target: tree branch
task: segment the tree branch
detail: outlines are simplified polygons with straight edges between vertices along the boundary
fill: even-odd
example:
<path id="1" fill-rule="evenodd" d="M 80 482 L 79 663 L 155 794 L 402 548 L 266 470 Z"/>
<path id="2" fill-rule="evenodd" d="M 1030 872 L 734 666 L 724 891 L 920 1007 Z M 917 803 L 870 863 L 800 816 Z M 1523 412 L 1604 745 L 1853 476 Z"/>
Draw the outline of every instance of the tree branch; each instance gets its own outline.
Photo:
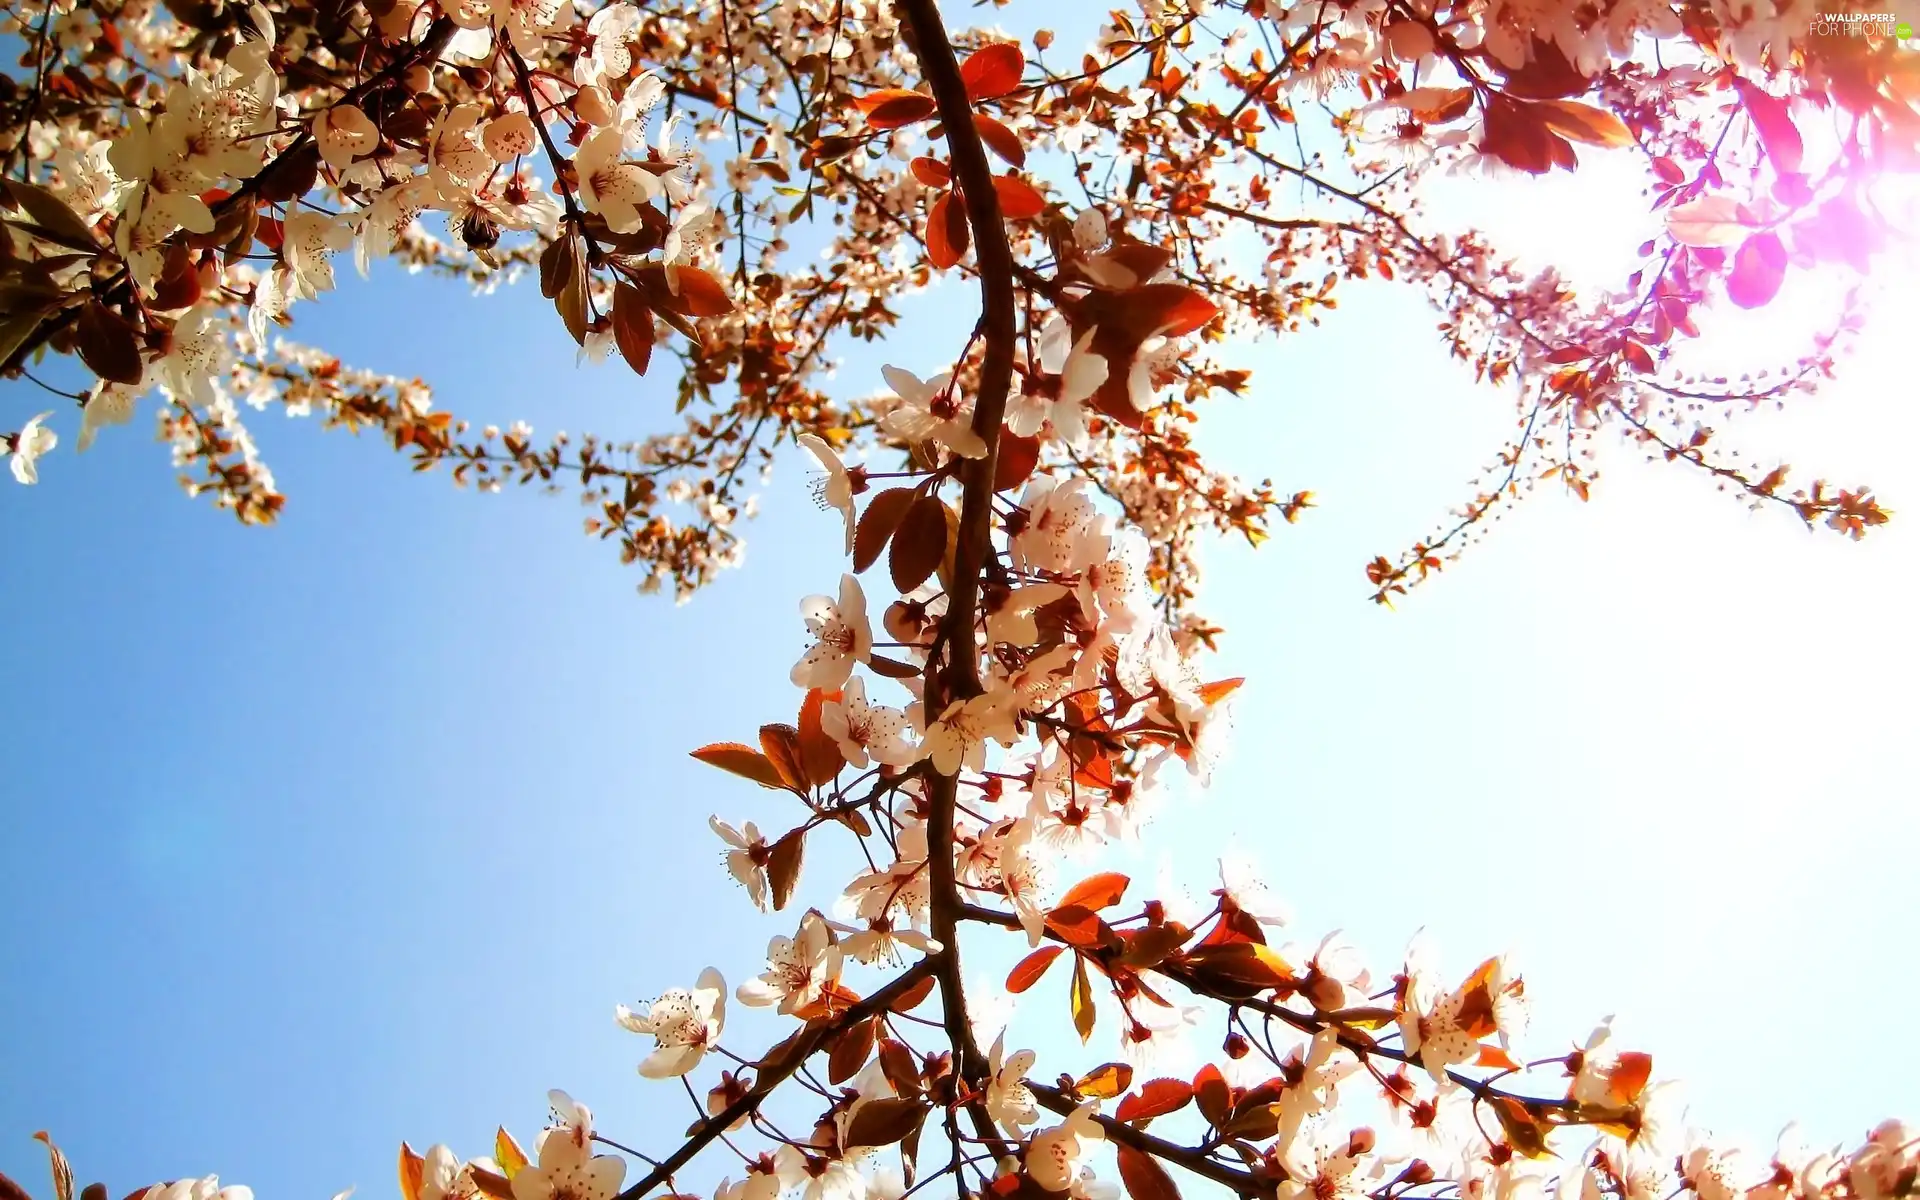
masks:
<path id="1" fill-rule="evenodd" d="M 795 1073 L 814 1054 L 834 1036 L 884 1010 L 933 971 L 938 960 L 931 956 L 923 958 L 894 980 L 844 1011 L 839 1018 L 805 1027 L 775 1067 L 759 1072 L 751 1091 L 730 1106 L 700 1123 L 673 1154 L 661 1161 L 649 1174 L 620 1193 L 616 1200 L 639 1200 L 654 1188 L 670 1181 L 674 1173 L 683 1167 L 736 1122 L 755 1112 L 768 1095 Z"/>

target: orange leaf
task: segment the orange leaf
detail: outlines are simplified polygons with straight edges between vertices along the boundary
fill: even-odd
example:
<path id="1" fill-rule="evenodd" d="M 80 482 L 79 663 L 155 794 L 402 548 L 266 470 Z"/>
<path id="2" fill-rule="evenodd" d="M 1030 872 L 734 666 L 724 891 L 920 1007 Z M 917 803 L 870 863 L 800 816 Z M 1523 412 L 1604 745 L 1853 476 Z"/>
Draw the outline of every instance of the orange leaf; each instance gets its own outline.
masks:
<path id="1" fill-rule="evenodd" d="M 1184 1080 L 1173 1078 L 1161 1078 L 1147 1081 L 1140 1090 L 1122 1099 L 1114 1115 L 1119 1121 L 1143 1121 L 1177 1111 L 1191 1102 L 1194 1093 L 1191 1085 Z"/>
<path id="2" fill-rule="evenodd" d="M 876 129 L 892 129 L 914 123 L 933 114 L 937 107 L 934 98 L 923 93 L 902 89 L 880 89 L 853 99 L 853 103 L 865 116 L 869 125 Z"/>
<path id="3" fill-rule="evenodd" d="M 1609 1097 L 1622 1106 L 1633 1103 L 1644 1090 L 1650 1077 L 1652 1059 L 1650 1055 L 1642 1052 L 1626 1052 L 1619 1055 L 1616 1062 L 1607 1074 Z"/>
<path id="4" fill-rule="evenodd" d="M 1231 1090 L 1219 1068 L 1209 1063 L 1202 1066 L 1193 1079 L 1193 1093 L 1203 1116 L 1217 1129 L 1224 1125 L 1231 1107 Z"/>
<path id="5" fill-rule="evenodd" d="M 1244 681 L 1244 677 L 1234 677 L 1205 684 L 1200 688 L 1199 695 L 1204 705 L 1212 706 L 1238 689 Z"/>
<path id="6" fill-rule="evenodd" d="M 1017 43 L 997 43 L 982 48 L 971 55 L 961 66 L 961 74 L 969 101 L 975 103 L 1004 96 L 1019 87 L 1025 61 L 1023 53 Z"/>
<path id="7" fill-rule="evenodd" d="M 1065 949 L 1060 946 L 1044 946 L 1034 951 L 1016 964 L 1007 978 L 1005 986 L 1009 993 L 1018 994 L 1028 990 L 1043 977 L 1050 965 Z"/>
<path id="8" fill-rule="evenodd" d="M 413 1150 L 404 1141 L 400 1149 L 398 1167 L 400 1187 L 404 1200 L 418 1200 L 424 1173 L 424 1158 Z"/>
<path id="9" fill-rule="evenodd" d="M 783 786 L 804 794 L 810 786 L 803 765 L 798 730 L 793 726 L 782 723 L 769 723 L 761 727 L 759 733 L 762 751 L 780 777 Z"/>
<path id="10" fill-rule="evenodd" d="M 951 186 L 952 180 L 951 168 L 946 162 L 927 156 L 920 156 L 913 159 L 909 165 L 911 171 L 918 180 L 927 186 L 945 188 Z"/>
<path id="11" fill-rule="evenodd" d="M 1219 308 L 1200 292 L 1179 284 L 1151 284 L 1125 293 L 1128 307 L 1149 332 L 1170 338 L 1180 337 L 1202 328 L 1218 315 Z"/>
<path id="12" fill-rule="evenodd" d="M 1089 1040 L 1096 1023 L 1096 1012 L 1084 958 L 1076 956 L 1074 973 L 1070 998 L 1070 1004 L 1073 1023 L 1083 1043 Z"/>
<path id="13" fill-rule="evenodd" d="M 1634 144 L 1633 135 L 1619 118 L 1606 110 L 1569 100 L 1548 100 L 1540 103 L 1542 117 L 1548 128 L 1568 139 L 1602 147 L 1617 148 Z"/>
<path id="14" fill-rule="evenodd" d="M 1008 174 L 994 177 L 994 185 L 1003 217 L 1009 220 L 1024 220 L 1040 215 L 1045 209 L 1046 203 L 1042 194 L 1016 174 Z"/>
<path id="15" fill-rule="evenodd" d="M 764 754 L 743 744 L 730 742 L 711 744 L 691 752 L 692 757 L 770 788 L 779 789 L 785 786 L 777 770 Z"/>
<path id="16" fill-rule="evenodd" d="M 1024 167 L 1025 153 L 1017 135 L 1001 122 L 985 114 L 975 113 L 972 117 L 976 132 L 985 146 L 995 154 L 1016 168 Z"/>
<path id="17" fill-rule="evenodd" d="M 808 691 L 798 716 L 798 735 L 801 766 L 810 785 L 825 785 L 838 774 L 844 759 L 835 741 L 824 732 L 821 723 L 821 713 L 825 702 L 840 700 L 840 691 L 826 692 L 814 687 Z"/>
<path id="18" fill-rule="evenodd" d="M 774 909 L 783 909 L 790 898 L 800 873 L 803 858 L 805 827 L 790 831 L 771 847 L 768 868 Z"/>
<path id="19" fill-rule="evenodd" d="M 1521 1066 L 1505 1050 L 1494 1046 L 1480 1046 L 1475 1066 L 1498 1068 L 1504 1070 L 1518 1070 Z"/>
<path id="20" fill-rule="evenodd" d="M 868 502 L 856 530 L 853 564 L 856 572 L 863 572 L 876 562 L 913 502 L 915 494 L 912 488 L 899 487 L 881 491 Z"/>
<path id="21" fill-rule="evenodd" d="M 970 245 L 970 232 L 963 202 L 955 192 L 947 191 L 935 201 L 929 213 L 926 238 L 929 258 L 936 269 L 943 270 L 956 264 L 964 257 Z"/>
<path id="22" fill-rule="evenodd" d="M 1081 906 L 1069 906 L 1057 909 L 1048 915 L 1045 922 L 1047 928 L 1076 949 L 1091 950 L 1103 947 L 1112 939 L 1112 929 L 1093 912 Z"/>
<path id="23" fill-rule="evenodd" d="M 1123 1093 L 1131 1082 L 1134 1068 L 1124 1063 L 1107 1063 L 1090 1072 L 1075 1083 L 1074 1088 L 1083 1098 L 1109 1099 Z"/>
<path id="24" fill-rule="evenodd" d="M 1130 883 L 1129 877 L 1121 873 L 1108 872 L 1094 875 L 1075 885 L 1061 899 L 1056 906 L 1056 910 L 1077 907 L 1095 911 L 1118 904 Z"/>

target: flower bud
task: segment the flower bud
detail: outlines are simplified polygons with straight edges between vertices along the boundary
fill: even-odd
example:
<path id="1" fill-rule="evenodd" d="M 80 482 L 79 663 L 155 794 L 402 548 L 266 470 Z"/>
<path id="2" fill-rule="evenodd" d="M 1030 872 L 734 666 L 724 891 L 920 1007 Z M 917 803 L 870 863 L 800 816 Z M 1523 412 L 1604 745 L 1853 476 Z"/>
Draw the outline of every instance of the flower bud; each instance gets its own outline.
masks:
<path id="1" fill-rule="evenodd" d="M 581 88 L 574 97 L 574 108 L 579 117 L 590 124 L 599 127 L 611 124 L 617 114 L 605 90 L 597 85 L 588 85 Z"/>

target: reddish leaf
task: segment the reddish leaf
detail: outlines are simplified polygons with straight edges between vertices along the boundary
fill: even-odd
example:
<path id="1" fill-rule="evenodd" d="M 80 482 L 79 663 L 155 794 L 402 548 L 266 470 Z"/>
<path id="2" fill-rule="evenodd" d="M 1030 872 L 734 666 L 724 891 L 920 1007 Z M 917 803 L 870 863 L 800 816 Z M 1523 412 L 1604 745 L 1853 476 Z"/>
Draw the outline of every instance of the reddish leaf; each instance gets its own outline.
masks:
<path id="1" fill-rule="evenodd" d="M 1017 135 L 1001 122 L 983 113 L 974 113 L 973 120 L 976 132 L 985 146 L 995 154 L 1016 168 L 1024 167 L 1025 151 Z"/>
<path id="2" fill-rule="evenodd" d="M 1090 1072 L 1075 1083 L 1074 1090 L 1084 1098 L 1109 1099 L 1119 1095 L 1130 1086 L 1134 1069 L 1126 1063 L 1107 1063 Z"/>
<path id="3" fill-rule="evenodd" d="M 935 201 L 929 213 L 926 238 L 929 259 L 936 269 L 943 270 L 956 264 L 965 256 L 970 245 L 970 235 L 964 203 L 955 191 L 947 191 Z"/>
<path id="4" fill-rule="evenodd" d="M 997 43 L 982 48 L 969 56 L 961 66 L 961 73 L 969 101 L 977 103 L 1006 95 L 1019 87 L 1024 67 L 1024 55 L 1017 43 Z"/>
<path id="5" fill-rule="evenodd" d="M 125 384 L 137 384 L 142 376 L 143 367 L 137 335 L 133 326 L 123 317 L 95 301 L 89 300 L 82 308 L 74 326 L 75 344 L 82 361 L 103 380 Z"/>
<path id="6" fill-rule="evenodd" d="M 875 653 L 867 664 L 875 673 L 887 678 L 900 679 L 918 678 L 922 673 L 920 668 Z"/>
<path id="7" fill-rule="evenodd" d="M 1122 899 L 1130 881 L 1126 875 L 1114 872 L 1095 874 L 1073 886 L 1058 902 L 1057 909 L 1076 907 L 1097 911 L 1118 903 Z"/>
<path id="8" fill-rule="evenodd" d="M 863 114 L 871 127 L 883 130 L 901 127 L 923 119 L 933 114 L 937 107 L 934 97 L 923 93 L 902 89 L 880 89 L 853 99 L 853 103 Z"/>
<path id="9" fill-rule="evenodd" d="M 821 713 L 825 702 L 839 700 L 839 691 L 827 692 L 815 688 L 809 690 L 803 702 L 798 719 L 798 736 L 801 766 L 808 782 L 813 785 L 823 785 L 831 781 L 841 770 L 844 759 L 836 743 L 821 727 Z"/>
<path id="10" fill-rule="evenodd" d="M 788 833 L 772 845 L 768 865 L 768 874 L 772 889 L 773 906 L 777 910 L 784 908 L 791 896 L 800 874 L 803 859 L 805 828 L 799 828 Z"/>
<path id="11" fill-rule="evenodd" d="M 1180 1200 L 1180 1194 L 1172 1178 L 1153 1156 L 1123 1143 L 1116 1147 L 1118 1172 L 1131 1200 Z"/>
<path id="12" fill-rule="evenodd" d="M 933 574 L 940 564 L 947 542 L 946 506 L 936 497 L 927 494 L 916 499 L 908 509 L 892 539 L 889 561 L 891 579 L 902 594 L 912 591 Z"/>
<path id="13" fill-rule="evenodd" d="M 737 743 L 714 743 L 691 752 L 692 757 L 770 788 L 779 789 L 785 786 L 778 771 L 765 755 L 745 745 Z"/>
<path id="14" fill-rule="evenodd" d="M 950 187 L 952 183 L 951 169 L 946 162 L 927 156 L 921 156 L 913 159 L 909 165 L 911 171 L 920 182 L 928 186 L 942 188 Z"/>
<path id="15" fill-rule="evenodd" d="M 1201 293 L 1182 284 L 1152 284 L 1123 293 L 1136 327 L 1146 330 L 1141 339 L 1156 334 L 1170 338 L 1177 338 L 1199 330 L 1219 315 L 1219 307 Z"/>
<path id="16" fill-rule="evenodd" d="M 612 309 L 612 330 L 617 348 L 633 370 L 640 375 L 645 375 L 656 339 L 656 329 L 652 312 L 640 290 L 629 283 L 623 282 L 616 285 Z"/>
<path id="17" fill-rule="evenodd" d="M 917 1096 L 922 1090 L 921 1071 L 913 1053 L 905 1044 L 890 1038 L 883 1038 L 879 1044 L 879 1058 L 884 1076 L 897 1092 L 904 1096 Z"/>
<path id="18" fill-rule="evenodd" d="M 1791 118 L 1787 101 L 1768 93 L 1744 77 L 1736 77 L 1734 84 L 1764 149 L 1777 174 L 1788 175 L 1798 172 L 1802 164 L 1804 149 L 1803 140 Z"/>
<path id="19" fill-rule="evenodd" d="M 1743 243 L 1735 256 L 1733 268 L 1727 279 L 1728 296 L 1735 304 L 1749 309 L 1763 306 L 1772 300 L 1782 285 L 1787 264 L 1787 256 L 1778 236 L 1770 231 L 1753 235 Z"/>
<path id="20" fill-rule="evenodd" d="M 424 1174 L 424 1158 L 412 1149 L 410 1145 L 403 1142 L 400 1150 L 398 1168 L 400 1187 L 403 1200 L 418 1200 Z"/>
<path id="21" fill-rule="evenodd" d="M 1032 475 L 1038 464 L 1040 452 L 1039 437 L 1022 437 L 1003 427 L 995 463 L 994 490 L 1007 491 L 1021 487 Z"/>
<path id="22" fill-rule="evenodd" d="M 1211 706 L 1230 695 L 1244 683 L 1244 677 L 1233 677 L 1204 684 L 1199 690 L 1199 697 L 1204 705 Z"/>
<path id="23" fill-rule="evenodd" d="M 1516 98 L 1539 100 L 1564 98 L 1584 94 L 1592 85 L 1592 80 L 1579 72 L 1555 42 L 1532 38 L 1531 52 L 1526 57 L 1524 66 L 1507 74 L 1503 91 Z"/>
<path id="24" fill-rule="evenodd" d="M 1010 972 L 1005 985 L 1007 992 L 1015 994 L 1024 993 L 1042 978 L 1054 960 L 1064 952 L 1064 947 L 1056 946 L 1042 946 L 1022 959 Z"/>
<path id="25" fill-rule="evenodd" d="M 1193 1094 L 1202 1114 L 1210 1124 L 1217 1128 L 1225 1124 L 1231 1108 L 1231 1090 L 1217 1067 L 1210 1063 L 1200 1067 L 1193 1080 Z"/>
<path id="26" fill-rule="evenodd" d="M 1474 1066 L 1496 1068 L 1503 1070 L 1518 1070 L 1521 1066 L 1501 1047 L 1483 1045 L 1479 1049 Z"/>
<path id="27" fill-rule="evenodd" d="M 1069 906 L 1055 910 L 1046 917 L 1045 926 L 1069 945 L 1081 950 L 1093 950 L 1105 947 L 1112 938 L 1112 929 L 1095 913 L 1081 906 Z"/>
<path id="28" fill-rule="evenodd" d="M 759 734 L 762 751 L 780 776 L 783 786 L 804 794 L 810 786 L 804 766 L 798 731 L 794 726 L 778 723 L 769 723 L 760 728 Z"/>
<path id="29" fill-rule="evenodd" d="M 1543 106 L 1522 103 L 1497 94 L 1487 102 L 1481 146 L 1483 151 L 1518 169 L 1534 174 L 1545 174 L 1558 165 L 1572 168 L 1576 163 L 1570 143 L 1550 128 L 1545 120 Z"/>
<path id="30" fill-rule="evenodd" d="M 869 501 L 856 530 L 853 564 L 856 572 L 863 572 L 876 561 L 913 503 L 914 490 L 901 487 L 881 491 Z"/>
<path id="31" fill-rule="evenodd" d="M 838 1085 L 853 1077 L 865 1066 L 874 1048 L 876 1037 L 876 1020 L 865 1020 L 857 1023 L 835 1040 L 828 1056 L 828 1079 L 831 1084 Z"/>
<path id="32" fill-rule="evenodd" d="M 994 177 L 994 185 L 1003 217 L 1009 220 L 1024 220 L 1033 218 L 1045 211 L 1046 203 L 1043 195 L 1019 176 L 1011 173 Z"/>
<path id="33" fill-rule="evenodd" d="M 1161 1078 L 1147 1081 L 1140 1090 L 1123 1098 L 1114 1114 L 1117 1120 L 1141 1122 L 1177 1111 L 1186 1106 L 1193 1098 L 1193 1088 L 1187 1081 L 1174 1078 Z"/>

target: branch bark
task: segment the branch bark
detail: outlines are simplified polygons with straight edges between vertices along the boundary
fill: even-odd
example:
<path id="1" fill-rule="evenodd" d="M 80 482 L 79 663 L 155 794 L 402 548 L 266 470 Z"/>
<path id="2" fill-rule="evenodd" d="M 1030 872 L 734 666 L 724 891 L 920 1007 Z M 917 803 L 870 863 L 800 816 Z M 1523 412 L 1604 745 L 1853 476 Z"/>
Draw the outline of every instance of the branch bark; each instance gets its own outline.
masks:
<path id="1" fill-rule="evenodd" d="M 778 1067 L 758 1073 L 751 1091 L 717 1115 L 706 1118 L 686 1138 L 682 1145 L 639 1181 L 622 1191 L 615 1200 L 639 1200 L 654 1188 L 671 1181 L 673 1174 L 681 1169 L 736 1122 L 756 1111 L 759 1105 L 835 1035 L 884 1010 L 935 969 L 936 957 L 925 957 L 881 989 L 850 1006 L 838 1019 L 821 1023 L 802 1031 L 798 1043 L 789 1047 Z"/>

